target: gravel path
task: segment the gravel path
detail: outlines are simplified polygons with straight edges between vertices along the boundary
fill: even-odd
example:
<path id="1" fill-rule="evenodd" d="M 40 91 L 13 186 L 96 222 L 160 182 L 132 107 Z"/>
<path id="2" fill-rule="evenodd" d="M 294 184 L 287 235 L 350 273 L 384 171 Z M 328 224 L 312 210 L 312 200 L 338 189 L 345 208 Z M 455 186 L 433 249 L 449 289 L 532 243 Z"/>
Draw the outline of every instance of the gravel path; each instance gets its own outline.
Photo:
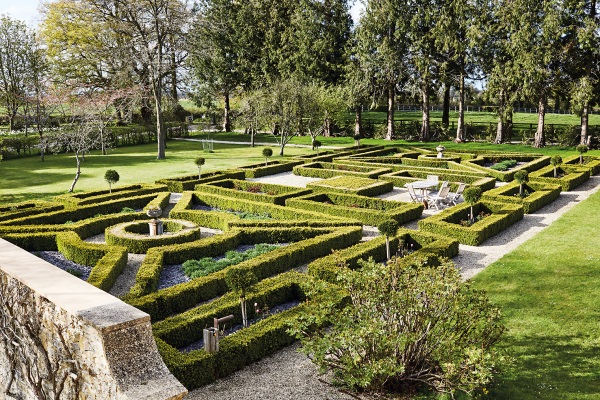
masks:
<path id="1" fill-rule="evenodd" d="M 135 283 L 135 279 L 139 269 L 145 257 L 145 254 L 138 254 L 128 253 L 128 259 L 127 264 L 122 273 L 117 279 L 117 280 L 109 292 L 112 295 L 116 297 L 121 297 L 127 294 Z"/>
<path id="2" fill-rule="evenodd" d="M 300 176 L 293 174 L 293 172 L 283 172 L 285 173 L 276 174 L 258 178 L 250 178 L 245 180 L 252 181 L 264 183 L 268 183 L 296 187 L 306 188 L 307 183 L 323 180 L 320 178 L 316 178 Z"/>

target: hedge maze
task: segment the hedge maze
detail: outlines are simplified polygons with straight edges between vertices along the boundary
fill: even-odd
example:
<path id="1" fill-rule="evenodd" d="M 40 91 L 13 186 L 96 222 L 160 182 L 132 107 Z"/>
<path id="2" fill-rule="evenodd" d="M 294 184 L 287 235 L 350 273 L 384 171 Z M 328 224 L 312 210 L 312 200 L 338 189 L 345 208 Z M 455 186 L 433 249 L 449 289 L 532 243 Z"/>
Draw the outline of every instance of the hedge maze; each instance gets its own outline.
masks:
<path id="1" fill-rule="evenodd" d="M 306 289 L 316 279 L 330 284 L 330 297 L 343 303 L 346 295 L 336 284 L 336 277 L 341 268 L 360 269 L 360 260 L 371 258 L 377 262 L 386 262 L 386 238 L 364 236 L 363 226 L 376 226 L 390 218 L 402 225 L 418 220 L 418 230 L 402 228 L 390 241 L 392 253 L 407 260 L 421 256 L 434 266 L 441 257 L 453 257 L 458 254 L 460 244 L 478 245 L 558 198 L 562 190 L 572 190 L 600 170 L 600 159 L 586 156 L 582 165 L 578 156 L 565 159 L 556 178 L 548 157 L 532 154 L 453 152 L 442 160 L 426 149 L 360 146 L 295 158 L 292 162 L 269 161 L 232 170 L 163 179 L 151 184 L 140 184 L 93 192 L 58 196 L 51 202 L 33 202 L 5 205 L 0 208 L 0 236 L 30 252 L 59 251 L 67 260 L 93 268 L 87 282 L 108 292 L 131 266 L 128 260 L 131 255 L 142 254 L 143 260 L 128 287 L 124 300 L 151 315 L 155 337 L 160 351 L 169 369 L 189 389 L 213 382 L 294 342 L 286 327 L 303 310 Z M 232 314 L 228 327 L 240 325 L 242 321 L 238 296 L 229 289 L 225 278 L 229 267 L 193 279 L 181 277 L 183 263 L 252 247 L 262 243 L 279 245 L 273 250 L 234 265 L 252 272 L 258 280 L 248 295 L 250 326 L 221 338 L 219 352 L 209 353 L 202 349 L 203 329 L 213 325 L 213 319 Z M 424 214 L 424 204 L 378 198 L 387 193 L 404 191 L 405 184 L 425 179 L 429 175 L 437 175 L 440 181 L 448 181 L 454 191 L 460 182 L 483 189 L 482 199 L 472 206 L 462 203 L 434 214 Z M 286 173 L 319 179 L 302 187 L 261 183 L 258 177 Z M 147 209 L 161 207 L 165 235 L 149 236 Z M 510 182 L 519 169 L 530 172 L 524 196 L 519 196 L 519 185 L 515 182 L 497 187 L 497 181 Z M 504 171 L 495 170 L 493 166 L 505 160 L 516 160 L 515 168 Z"/>

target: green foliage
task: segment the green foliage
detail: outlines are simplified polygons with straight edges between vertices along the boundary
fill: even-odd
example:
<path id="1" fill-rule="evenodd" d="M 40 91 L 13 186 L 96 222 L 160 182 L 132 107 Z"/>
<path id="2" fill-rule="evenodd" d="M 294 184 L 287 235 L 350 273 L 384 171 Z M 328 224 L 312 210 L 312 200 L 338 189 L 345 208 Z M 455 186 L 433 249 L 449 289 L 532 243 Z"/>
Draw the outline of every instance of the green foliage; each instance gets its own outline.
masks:
<path id="1" fill-rule="evenodd" d="M 464 244 L 477 246 L 489 238 L 506 229 L 523 218 L 524 213 L 523 208 L 520 204 L 510 204 L 503 202 L 494 202 L 485 200 L 472 204 L 464 204 L 449 208 L 440 213 L 418 221 L 419 229 L 453 238 Z M 461 221 L 466 220 L 475 221 L 474 216 L 478 215 L 482 212 L 491 215 L 476 223 L 473 223 L 469 226 L 461 226 Z"/>
<path id="2" fill-rule="evenodd" d="M 278 246 L 266 244 L 258 244 L 254 247 L 244 252 L 240 252 L 233 250 L 227 251 L 224 258 L 216 260 L 211 257 L 207 257 L 197 260 L 188 260 L 183 263 L 183 270 L 187 276 L 193 279 L 201 276 L 205 276 L 209 274 L 223 269 L 230 266 L 238 264 L 242 262 L 256 257 L 269 252 L 278 248 Z"/>
<path id="3" fill-rule="evenodd" d="M 524 197 L 520 195 L 521 184 L 516 183 L 516 182 L 499 187 L 483 193 L 482 199 L 486 200 L 499 202 L 521 204 L 526 214 L 532 213 L 549 204 L 558 198 L 562 190 L 561 185 L 533 181 L 523 185 L 523 189 L 530 193 Z"/>
<path id="4" fill-rule="evenodd" d="M 201 157 L 197 157 L 194 161 L 195 165 L 197 166 L 201 166 L 205 164 L 205 158 Z"/>
<path id="5" fill-rule="evenodd" d="M 378 181 L 373 179 L 349 176 L 334 176 L 336 177 L 325 179 L 320 181 L 308 183 L 306 187 L 318 192 L 327 192 L 346 193 L 364 196 L 375 196 L 392 191 L 393 189 L 393 184 L 389 182 Z"/>
<path id="6" fill-rule="evenodd" d="M 581 144 L 576 147 L 577 152 L 579 152 L 580 156 L 580 164 L 582 164 L 584 163 L 583 154 L 587 152 L 589 150 L 587 146 L 582 144 Z"/>
<path id="7" fill-rule="evenodd" d="M 319 178 L 330 178 L 338 176 L 350 176 L 375 179 L 380 175 L 391 172 L 391 169 L 379 166 L 362 166 L 337 163 L 315 162 L 296 166 L 293 170 L 295 175 Z"/>
<path id="8" fill-rule="evenodd" d="M 516 166 L 518 161 L 514 160 L 504 160 L 502 161 L 497 163 L 491 166 L 490 168 L 494 170 L 501 171 L 506 171 Z"/>
<path id="9" fill-rule="evenodd" d="M 201 237 L 201 228 L 196 226 L 186 221 L 177 221 L 167 220 L 163 222 L 163 228 L 165 232 L 169 232 L 172 234 L 166 235 L 149 236 L 149 227 L 147 221 L 141 221 L 128 222 L 112 226 L 106 230 L 105 235 L 107 244 L 117 245 L 125 247 L 129 252 L 139 254 L 146 253 L 151 247 L 163 246 L 199 240 Z"/>
<path id="10" fill-rule="evenodd" d="M 482 194 L 481 188 L 477 187 L 468 187 L 463 193 L 463 197 L 465 202 L 471 206 L 478 202 L 481 198 Z"/>
<path id="11" fill-rule="evenodd" d="M 104 179 L 110 185 L 117 183 L 119 181 L 120 177 L 117 171 L 110 169 L 105 172 Z M 109 191 L 112 192 L 112 189 Z"/>
<path id="12" fill-rule="evenodd" d="M 550 166 L 531 173 L 530 178 L 531 180 L 550 184 L 555 184 L 557 183 L 561 185 L 563 191 L 569 191 L 574 189 L 589 179 L 591 170 L 590 168 L 582 168 L 578 166 L 570 166 L 564 165 L 560 166 Z M 559 171 L 563 173 L 563 176 L 558 176 Z"/>
<path id="13" fill-rule="evenodd" d="M 398 259 L 386 266 L 372 262 L 364 263 L 360 272 L 341 270 L 337 279 L 342 288 L 348 291 L 351 302 L 341 310 L 319 297 L 318 304 L 314 296 L 322 294 L 320 285 L 315 285 L 308 293 L 310 302 L 291 331 L 302 340 L 302 351 L 309 355 L 322 370 L 331 370 L 336 382 L 352 389 L 382 392 L 388 391 L 410 393 L 418 386 L 426 385 L 440 392 L 454 393 L 458 391 L 470 393 L 489 383 L 500 367 L 506 365 L 506 359 L 491 347 L 499 341 L 504 331 L 499 309 L 492 305 L 483 292 L 472 289 L 469 283 L 465 283 L 452 263 L 444 262 L 434 267 L 413 261 L 408 263 Z M 326 329 L 314 328 L 328 325 Z"/>
<path id="14" fill-rule="evenodd" d="M 268 161 L 264 164 L 259 164 L 247 165 L 236 168 L 241 170 L 244 175 L 240 178 L 232 177 L 232 179 L 238 179 L 251 178 L 255 178 L 281 173 L 291 171 L 294 167 L 303 163 L 302 161 L 287 161 L 289 162 L 274 161 L 268 162 Z"/>
<path id="15" fill-rule="evenodd" d="M 551 157 L 550 161 L 551 165 L 555 167 L 560 166 L 563 162 L 562 157 L 559 155 L 555 155 Z"/>
<path id="16" fill-rule="evenodd" d="M 258 282 L 256 275 L 250 270 L 242 268 L 235 267 L 228 270 L 225 276 L 226 283 L 231 290 L 238 293 L 240 297 L 244 297 L 251 287 Z"/>
<path id="17" fill-rule="evenodd" d="M 529 181 L 529 174 L 527 171 L 523 170 L 519 171 L 514 175 L 514 180 L 521 184 L 525 183 Z"/>
<path id="18" fill-rule="evenodd" d="M 273 151 L 272 149 L 267 147 L 262 149 L 262 153 L 263 157 L 268 158 L 272 156 L 273 155 Z"/>
<path id="19" fill-rule="evenodd" d="M 377 226 L 377 228 L 381 234 L 389 238 L 390 237 L 395 236 L 399 227 L 398 223 L 394 220 L 389 219 L 391 220 L 388 220 L 384 221 Z"/>
<path id="20" fill-rule="evenodd" d="M 284 205 L 287 198 L 296 197 L 310 193 L 310 189 L 305 189 L 294 187 L 280 185 L 239 180 L 225 180 L 221 181 L 216 181 L 205 184 L 197 185 L 195 190 L 202 193 L 209 193 L 228 197 L 234 199 L 243 199 L 280 205 Z"/>

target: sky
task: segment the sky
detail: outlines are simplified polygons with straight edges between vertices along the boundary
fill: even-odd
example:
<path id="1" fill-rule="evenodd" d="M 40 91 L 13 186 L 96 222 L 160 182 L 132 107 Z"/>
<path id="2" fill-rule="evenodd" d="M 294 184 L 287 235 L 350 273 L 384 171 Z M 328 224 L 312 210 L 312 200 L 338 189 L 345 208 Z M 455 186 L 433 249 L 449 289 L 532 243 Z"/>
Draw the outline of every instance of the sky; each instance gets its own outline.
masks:
<path id="1" fill-rule="evenodd" d="M 0 0 L 0 15 L 7 15 L 14 19 L 22 20 L 31 26 L 36 26 L 39 21 L 39 14 L 38 10 L 42 2 L 41 0 Z M 356 0 L 350 11 L 354 21 L 357 21 L 361 11 L 364 7 L 361 0 Z"/>

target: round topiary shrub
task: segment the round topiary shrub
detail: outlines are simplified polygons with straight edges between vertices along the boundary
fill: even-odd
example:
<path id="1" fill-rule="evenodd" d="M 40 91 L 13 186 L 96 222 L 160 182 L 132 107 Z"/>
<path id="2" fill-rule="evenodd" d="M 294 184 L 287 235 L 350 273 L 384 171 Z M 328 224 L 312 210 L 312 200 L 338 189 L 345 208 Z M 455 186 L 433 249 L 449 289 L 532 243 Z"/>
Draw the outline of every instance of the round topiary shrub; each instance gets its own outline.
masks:
<path id="1" fill-rule="evenodd" d="M 110 169 L 108 170 L 107 170 L 104 176 L 105 181 L 109 184 L 109 192 L 112 193 L 112 184 L 114 184 L 118 182 L 120 178 L 120 177 L 117 171 Z"/>

